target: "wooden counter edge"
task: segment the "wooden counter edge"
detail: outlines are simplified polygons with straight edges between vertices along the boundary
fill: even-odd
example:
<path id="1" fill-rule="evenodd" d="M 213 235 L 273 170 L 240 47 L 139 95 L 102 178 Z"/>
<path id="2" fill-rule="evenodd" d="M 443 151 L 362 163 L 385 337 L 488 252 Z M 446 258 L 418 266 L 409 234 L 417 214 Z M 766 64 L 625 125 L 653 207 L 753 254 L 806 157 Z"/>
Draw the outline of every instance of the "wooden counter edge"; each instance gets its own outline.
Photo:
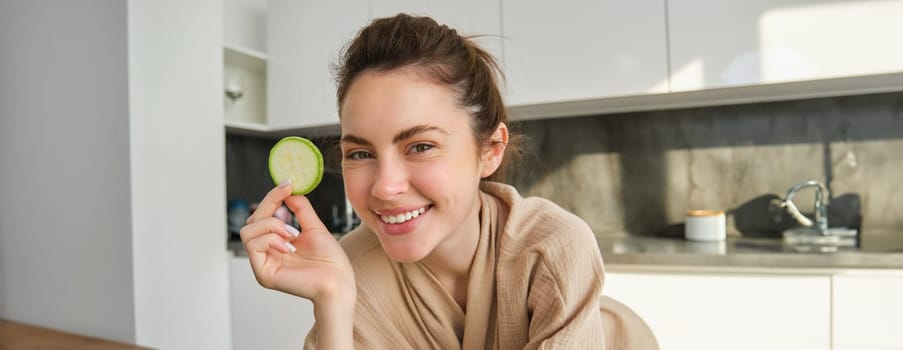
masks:
<path id="1" fill-rule="evenodd" d="M 0 319 L 0 348 L 7 350 L 44 349 L 101 350 L 144 350 L 149 348 L 87 336 L 31 325 L 9 320 Z"/>

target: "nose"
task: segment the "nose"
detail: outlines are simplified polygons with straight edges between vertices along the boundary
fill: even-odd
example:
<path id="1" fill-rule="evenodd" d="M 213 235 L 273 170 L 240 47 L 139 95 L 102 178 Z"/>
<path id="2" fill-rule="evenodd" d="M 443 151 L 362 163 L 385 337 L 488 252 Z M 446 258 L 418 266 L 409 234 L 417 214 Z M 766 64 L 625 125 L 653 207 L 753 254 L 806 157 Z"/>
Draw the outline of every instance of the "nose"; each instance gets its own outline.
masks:
<path id="1" fill-rule="evenodd" d="M 409 181 L 408 174 L 404 166 L 398 161 L 384 157 L 379 161 L 377 174 L 371 189 L 371 194 L 378 199 L 389 200 L 407 191 L 409 187 Z"/>

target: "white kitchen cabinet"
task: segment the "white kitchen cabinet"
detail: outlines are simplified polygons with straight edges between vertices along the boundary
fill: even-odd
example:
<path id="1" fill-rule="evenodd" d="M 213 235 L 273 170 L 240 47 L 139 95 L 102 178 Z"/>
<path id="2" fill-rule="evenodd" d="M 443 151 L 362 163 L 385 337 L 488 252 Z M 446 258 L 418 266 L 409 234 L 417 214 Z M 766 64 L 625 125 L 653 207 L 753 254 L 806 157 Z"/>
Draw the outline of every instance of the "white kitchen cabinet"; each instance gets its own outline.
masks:
<path id="1" fill-rule="evenodd" d="M 223 30 L 225 47 L 239 47 L 258 52 L 266 52 L 266 30 L 267 0 L 223 0 Z"/>
<path id="2" fill-rule="evenodd" d="M 371 0 L 372 16 L 376 18 L 393 16 L 400 12 L 404 12 L 413 15 L 424 15 L 432 17 L 441 24 L 445 24 L 457 30 L 459 34 L 468 35 L 482 35 L 474 40 L 495 56 L 498 61 L 502 62 L 501 16 L 499 0 L 486 1 L 476 0 L 466 0 L 453 2 L 436 0 L 421 1 L 413 0 Z"/>
<path id="3" fill-rule="evenodd" d="M 668 82 L 664 2 L 656 0 L 619 1 L 615 0 L 576 0 L 560 1 L 553 4 L 546 1 L 502 0 L 504 67 L 508 82 L 507 102 L 511 106 L 654 93 L 668 92 Z"/>
<path id="4" fill-rule="evenodd" d="M 838 275 L 833 278 L 833 323 L 834 349 L 903 349 L 903 288 L 903 276 L 847 275 Z"/>
<path id="5" fill-rule="evenodd" d="M 315 1 L 311 0 L 270 0 L 268 4 L 267 55 L 267 123 L 270 128 L 298 128 L 337 125 L 338 119 L 335 94 L 336 88 L 331 65 L 338 62 L 341 49 L 369 20 L 369 2 L 364 0 Z"/>
<path id="6" fill-rule="evenodd" d="M 831 340 L 831 280 L 830 275 L 780 275 L 724 273 L 630 273 L 608 272 L 606 276 L 604 293 L 620 301 L 638 313 L 653 330 L 662 349 L 829 349 Z"/>
<path id="7" fill-rule="evenodd" d="M 400 0 L 344 0 L 333 2 L 270 0 L 268 6 L 265 125 L 252 117 L 252 125 L 226 125 L 264 132 L 338 125 L 332 64 L 337 63 L 340 50 L 371 18 L 390 16 L 400 12 L 429 15 L 465 34 L 488 35 L 477 40 L 499 59 L 507 79 L 502 89 L 512 119 L 520 120 L 786 100 L 901 91 L 903 87 L 903 46 L 894 44 L 903 27 L 903 0 L 857 1 L 781 0 L 744 0 L 728 2 L 709 0 L 648 0 L 626 1 L 604 0 L 568 0 L 551 5 L 546 2 L 505 0 L 456 2 Z M 233 2 L 257 3 L 261 0 L 229 0 Z"/>
<path id="8" fill-rule="evenodd" d="M 903 30 L 903 1 L 748 0 L 731 1 L 705 0 L 667 0 L 668 9 L 671 85 L 673 91 L 697 90 L 726 87 L 893 73 L 903 71 L 903 46 L 896 45 Z"/>
<path id="9" fill-rule="evenodd" d="M 230 279 L 233 349 L 238 350 L 249 349 L 302 349 L 305 337 L 314 323 L 313 306 L 308 300 L 265 288 L 259 285 L 255 278 L 247 257 L 231 257 L 230 262 Z"/>

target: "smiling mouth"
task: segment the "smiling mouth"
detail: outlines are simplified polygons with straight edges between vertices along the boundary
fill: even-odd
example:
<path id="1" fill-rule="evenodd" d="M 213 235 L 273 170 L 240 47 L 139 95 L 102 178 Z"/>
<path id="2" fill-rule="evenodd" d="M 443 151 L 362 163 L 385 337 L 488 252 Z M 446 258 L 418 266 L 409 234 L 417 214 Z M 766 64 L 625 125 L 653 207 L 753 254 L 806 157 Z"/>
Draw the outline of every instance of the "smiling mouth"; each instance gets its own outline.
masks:
<path id="1" fill-rule="evenodd" d="M 429 206 L 417 209 L 395 215 L 379 215 L 380 219 L 383 223 L 392 224 L 400 224 L 408 221 L 418 217 L 425 212 L 431 207 Z"/>

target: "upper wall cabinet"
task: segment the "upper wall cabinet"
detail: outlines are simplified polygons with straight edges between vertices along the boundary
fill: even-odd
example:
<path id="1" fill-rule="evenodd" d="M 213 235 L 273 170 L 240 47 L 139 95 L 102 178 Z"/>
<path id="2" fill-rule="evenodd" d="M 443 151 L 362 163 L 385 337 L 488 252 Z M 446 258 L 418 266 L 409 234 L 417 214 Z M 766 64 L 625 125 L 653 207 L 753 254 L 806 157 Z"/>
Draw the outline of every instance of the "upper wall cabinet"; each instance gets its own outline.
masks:
<path id="1" fill-rule="evenodd" d="M 266 108 L 258 108 L 266 121 L 262 130 L 273 131 L 338 125 L 332 64 L 337 63 L 340 49 L 373 18 L 392 16 L 400 12 L 428 15 L 466 35 L 484 35 L 475 39 L 497 57 L 508 82 L 502 87 L 512 119 L 530 119 L 782 100 L 897 91 L 903 90 L 903 46 L 896 45 L 903 26 L 903 0 L 840 1 L 836 0 L 741 0 L 724 2 L 713 0 L 562 0 L 553 5 L 539 0 L 464 0 L 452 3 L 436 0 L 342 0 L 327 2 L 308 0 L 269 0 L 267 7 Z M 256 3 L 264 0 L 229 0 Z"/>
<path id="2" fill-rule="evenodd" d="M 226 47 L 237 47 L 250 51 L 264 53 L 267 51 L 266 44 L 266 29 L 267 0 L 225 0 L 223 4 L 223 20 L 224 42 Z"/>
<path id="3" fill-rule="evenodd" d="M 315 1 L 311 0 L 268 0 L 268 34 L 267 100 L 268 126 L 272 128 L 291 128 L 314 127 L 338 124 L 335 94 L 336 88 L 331 67 L 338 59 L 342 48 L 369 20 L 369 2 L 364 0 Z"/>
<path id="4" fill-rule="evenodd" d="M 496 57 L 500 64 L 502 59 L 501 17 L 499 0 L 488 1 L 472 0 L 451 1 L 429 0 L 424 1 L 410 0 L 371 0 L 373 18 L 393 16 L 400 12 L 404 12 L 413 15 L 426 15 L 432 17 L 441 24 L 445 24 L 457 30 L 460 34 L 477 36 L 474 40 Z"/>
<path id="5" fill-rule="evenodd" d="M 546 1 L 502 0 L 504 47 L 504 66 L 508 82 L 508 105 L 523 105 L 652 93 L 668 93 L 668 85 L 665 19 L 665 4 L 659 0 L 618 1 L 614 0 L 569 0 L 550 3 Z"/>
<path id="6" fill-rule="evenodd" d="M 794 0 L 744 0 L 730 1 L 708 0 L 667 0 L 670 44 L 671 91 L 701 90 L 713 88 L 868 75 L 903 71 L 903 46 L 897 44 L 903 31 L 903 1 L 893 0 L 858 1 Z"/>

